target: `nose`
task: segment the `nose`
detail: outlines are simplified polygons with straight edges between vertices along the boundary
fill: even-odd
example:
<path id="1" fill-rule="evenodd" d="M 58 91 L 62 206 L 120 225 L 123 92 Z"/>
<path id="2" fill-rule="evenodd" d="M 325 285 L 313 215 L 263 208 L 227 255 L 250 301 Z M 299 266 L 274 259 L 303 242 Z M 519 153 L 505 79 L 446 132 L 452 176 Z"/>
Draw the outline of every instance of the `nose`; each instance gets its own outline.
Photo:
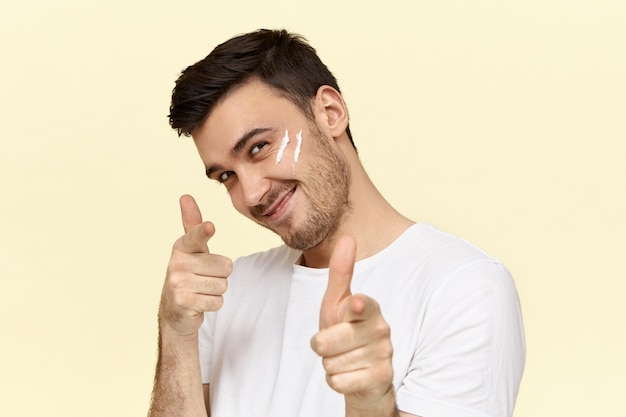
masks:
<path id="1" fill-rule="evenodd" d="M 258 205 L 262 202 L 265 195 L 269 190 L 271 188 L 270 181 L 255 171 L 238 172 L 238 178 L 244 202 L 248 207 L 253 207 Z"/>

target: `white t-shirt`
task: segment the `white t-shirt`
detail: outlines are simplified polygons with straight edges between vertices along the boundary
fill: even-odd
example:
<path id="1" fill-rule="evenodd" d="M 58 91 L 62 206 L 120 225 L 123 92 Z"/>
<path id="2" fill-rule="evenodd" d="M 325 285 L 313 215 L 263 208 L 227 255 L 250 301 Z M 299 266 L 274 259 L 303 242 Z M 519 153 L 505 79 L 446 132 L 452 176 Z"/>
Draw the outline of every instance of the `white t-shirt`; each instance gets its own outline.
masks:
<path id="1" fill-rule="evenodd" d="M 518 297 L 512 278 L 502 264 L 470 244 L 423 223 L 412 226 L 389 246 L 373 256 L 356 263 L 351 288 L 353 294 L 360 293 L 370 296 L 380 304 L 382 315 L 390 327 L 393 347 L 394 385 L 398 410 L 424 417 L 504 417 L 512 414 L 525 362 L 525 346 L 522 319 Z M 222 309 L 215 313 L 207 313 L 199 334 L 201 371 L 204 383 L 210 383 L 212 417 L 262 416 L 281 417 L 338 417 L 344 415 L 344 398 L 327 386 L 321 359 L 310 349 L 310 339 L 318 331 L 320 304 L 327 285 L 328 270 L 307 268 L 294 264 L 302 253 L 283 246 L 236 260 Z"/>

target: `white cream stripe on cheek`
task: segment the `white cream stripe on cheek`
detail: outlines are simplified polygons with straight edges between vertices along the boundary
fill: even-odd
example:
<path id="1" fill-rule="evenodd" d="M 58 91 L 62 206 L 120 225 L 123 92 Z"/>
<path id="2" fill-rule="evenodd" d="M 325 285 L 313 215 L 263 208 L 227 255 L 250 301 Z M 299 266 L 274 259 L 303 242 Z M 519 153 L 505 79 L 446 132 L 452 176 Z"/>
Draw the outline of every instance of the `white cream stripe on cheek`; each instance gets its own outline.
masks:
<path id="1" fill-rule="evenodd" d="M 285 135 L 283 138 L 277 154 L 276 157 L 276 164 L 277 164 L 282 161 L 281 160 L 285 149 L 290 141 L 288 133 L 288 130 L 285 130 Z"/>
<path id="2" fill-rule="evenodd" d="M 296 148 L 294 154 L 294 163 L 298 161 L 301 150 L 302 140 L 302 129 L 297 133 L 296 137 L 297 141 Z"/>

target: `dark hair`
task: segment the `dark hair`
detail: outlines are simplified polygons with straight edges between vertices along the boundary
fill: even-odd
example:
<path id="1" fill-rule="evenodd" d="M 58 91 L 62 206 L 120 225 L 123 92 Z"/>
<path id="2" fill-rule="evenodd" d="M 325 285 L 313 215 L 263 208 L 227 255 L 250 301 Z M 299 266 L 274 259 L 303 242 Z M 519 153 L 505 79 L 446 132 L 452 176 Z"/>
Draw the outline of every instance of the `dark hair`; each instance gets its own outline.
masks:
<path id="1" fill-rule="evenodd" d="M 237 36 L 217 46 L 207 57 L 185 69 L 176 82 L 172 95 L 169 118 L 171 127 L 177 130 L 179 135 L 189 136 L 191 131 L 203 123 L 218 102 L 234 89 L 255 77 L 270 86 L 295 104 L 309 119 L 313 119 L 311 104 L 320 86 L 328 85 L 340 92 L 336 79 L 317 55 L 315 50 L 302 36 L 290 33 L 285 30 L 272 30 L 262 29 L 253 32 Z M 348 125 L 346 132 L 353 145 L 352 136 Z"/>

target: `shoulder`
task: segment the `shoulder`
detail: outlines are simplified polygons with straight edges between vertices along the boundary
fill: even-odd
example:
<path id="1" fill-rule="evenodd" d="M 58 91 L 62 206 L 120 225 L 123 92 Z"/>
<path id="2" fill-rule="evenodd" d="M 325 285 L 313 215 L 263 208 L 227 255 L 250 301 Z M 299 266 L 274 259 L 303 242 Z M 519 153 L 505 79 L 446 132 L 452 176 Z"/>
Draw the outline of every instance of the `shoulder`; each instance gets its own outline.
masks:
<path id="1" fill-rule="evenodd" d="M 475 289 L 482 288 L 490 288 L 499 292 L 515 292 L 512 277 L 501 261 L 495 258 L 476 246 L 465 240 L 440 230 L 430 224 L 418 223 L 409 229 L 383 254 L 384 262 L 396 277 L 405 277 L 398 280 L 397 285 L 401 285 L 406 289 L 413 288 L 422 297 L 429 298 L 450 286 L 463 287 L 465 291 L 469 291 L 471 286 Z"/>
<path id="2" fill-rule="evenodd" d="M 468 270 L 483 269 L 497 271 L 508 274 L 501 261 L 490 255 L 480 248 L 466 240 L 440 230 L 430 224 L 420 223 L 409 229 L 403 255 L 414 263 L 419 265 L 426 272 L 436 272 L 440 276 L 445 276 L 449 277 Z"/>
<path id="3" fill-rule="evenodd" d="M 489 255 L 484 251 L 466 240 L 441 230 L 432 225 L 425 223 L 418 223 L 408 230 L 408 240 L 413 247 L 418 250 L 420 254 L 429 259 L 436 261 L 442 258 L 446 258 L 448 262 L 463 263 L 474 261 L 482 261 L 499 262 L 498 260 Z"/>
<path id="4" fill-rule="evenodd" d="M 451 311 L 465 311 L 464 315 L 472 314 L 487 322 L 490 315 L 492 323 L 510 320 L 521 323 L 520 304 L 513 277 L 500 260 L 488 254 L 482 249 L 463 239 L 441 231 L 429 225 L 425 225 L 425 230 L 422 230 L 422 237 L 429 236 L 431 244 L 422 264 L 425 279 L 429 280 L 425 306 L 428 312 L 438 311 L 437 317 L 444 317 Z"/>

